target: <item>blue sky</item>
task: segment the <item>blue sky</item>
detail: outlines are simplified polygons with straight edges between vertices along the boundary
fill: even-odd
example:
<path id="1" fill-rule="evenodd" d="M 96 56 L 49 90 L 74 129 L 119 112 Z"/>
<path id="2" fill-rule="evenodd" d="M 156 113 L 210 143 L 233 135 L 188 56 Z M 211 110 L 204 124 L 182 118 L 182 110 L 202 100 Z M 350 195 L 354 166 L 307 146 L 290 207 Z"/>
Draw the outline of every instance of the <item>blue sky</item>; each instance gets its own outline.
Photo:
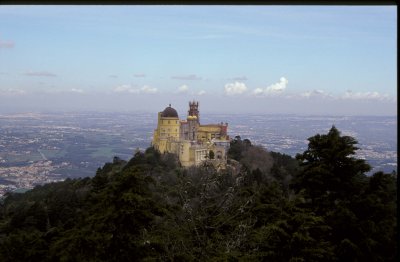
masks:
<path id="1" fill-rule="evenodd" d="M 397 106 L 397 11 L 395 6 L 0 6 L 0 111 L 83 110 L 131 111 L 136 110 L 159 111 L 171 102 L 182 114 L 186 113 L 188 100 L 200 100 L 202 111 L 211 112 L 322 114 L 366 115 L 395 115 Z"/>

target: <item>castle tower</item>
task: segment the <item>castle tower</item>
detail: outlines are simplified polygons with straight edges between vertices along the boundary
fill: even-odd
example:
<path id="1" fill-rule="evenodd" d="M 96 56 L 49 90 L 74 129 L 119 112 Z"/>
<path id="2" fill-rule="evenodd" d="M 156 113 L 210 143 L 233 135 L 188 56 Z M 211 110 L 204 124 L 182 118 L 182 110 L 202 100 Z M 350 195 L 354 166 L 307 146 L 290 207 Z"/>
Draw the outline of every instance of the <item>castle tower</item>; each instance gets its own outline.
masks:
<path id="1" fill-rule="evenodd" d="M 198 140 L 197 139 L 197 135 L 198 127 L 200 125 L 199 120 L 199 111 L 198 109 L 199 103 L 195 101 L 191 102 L 189 102 L 189 107 L 187 119 L 188 127 L 188 136 L 189 140 L 194 141 Z"/>
<path id="2" fill-rule="evenodd" d="M 158 113 L 158 120 L 157 127 L 154 131 L 152 145 L 162 153 L 167 152 L 173 152 L 174 149 L 171 148 L 172 144 L 170 143 L 174 141 L 179 141 L 180 137 L 180 126 L 178 114 L 176 110 L 172 108 L 170 103 L 170 105 L 164 109 L 164 111 Z"/>
<path id="3" fill-rule="evenodd" d="M 188 116 L 195 116 L 197 120 L 198 124 L 200 122 L 199 119 L 199 111 L 198 109 L 199 103 L 195 101 L 191 102 L 189 102 L 189 105 Z"/>

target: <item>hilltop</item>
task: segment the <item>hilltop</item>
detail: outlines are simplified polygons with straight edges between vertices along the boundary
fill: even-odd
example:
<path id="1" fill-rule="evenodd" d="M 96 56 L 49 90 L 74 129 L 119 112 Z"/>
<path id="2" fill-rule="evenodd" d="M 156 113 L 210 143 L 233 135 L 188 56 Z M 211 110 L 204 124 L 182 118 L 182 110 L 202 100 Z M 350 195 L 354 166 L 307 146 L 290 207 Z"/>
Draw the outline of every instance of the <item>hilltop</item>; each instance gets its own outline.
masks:
<path id="1" fill-rule="evenodd" d="M 357 141 L 349 136 L 344 136 L 333 126 L 327 134 L 318 134 L 309 138 L 308 149 L 294 158 L 287 155 L 268 151 L 246 139 L 237 136 L 231 141 L 226 169 L 218 171 L 206 160 L 202 165 L 182 168 L 175 154 L 161 154 L 152 147 L 138 152 L 128 162 L 117 157 L 97 170 L 94 178 L 72 179 L 36 187 L 23 194 L 9 193 L 0 206 L 0 261 L 210 261 L 242 261 L 396 261 L 396 174 L 376 173 L 371 176 L 365 174 L 372 168 L 364 160 L 355 158 Z"/>

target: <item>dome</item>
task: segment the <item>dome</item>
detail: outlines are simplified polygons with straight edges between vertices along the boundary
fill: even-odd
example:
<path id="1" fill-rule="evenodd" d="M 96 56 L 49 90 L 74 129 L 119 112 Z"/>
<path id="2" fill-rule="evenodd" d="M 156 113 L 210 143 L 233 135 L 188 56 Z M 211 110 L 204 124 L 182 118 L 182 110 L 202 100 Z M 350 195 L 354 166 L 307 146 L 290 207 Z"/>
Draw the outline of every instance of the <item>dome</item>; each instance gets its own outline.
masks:
<path id="1" fill-rule="evenodd" d="M 178 118 L 178 114 L 176 110 L 169 105 L 169 107 L 165 108 L 161 115 L 161 117 L 174 117 Z"/>

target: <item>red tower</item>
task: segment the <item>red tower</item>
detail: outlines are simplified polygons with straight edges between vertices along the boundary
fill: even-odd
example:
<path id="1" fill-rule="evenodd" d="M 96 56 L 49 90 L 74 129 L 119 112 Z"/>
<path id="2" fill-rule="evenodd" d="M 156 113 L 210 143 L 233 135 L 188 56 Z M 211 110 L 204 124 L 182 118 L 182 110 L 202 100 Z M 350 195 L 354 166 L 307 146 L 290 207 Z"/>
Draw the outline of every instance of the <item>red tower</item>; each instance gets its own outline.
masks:
<path id="1" fill-rule="evenodd" d="M 195 101 L 191 102 L 189 102 L 189 107 L 188 116 L 196 116 L 198 124 L 199 122 L 199 111 L 198 109 L 199 103 Z"/>

